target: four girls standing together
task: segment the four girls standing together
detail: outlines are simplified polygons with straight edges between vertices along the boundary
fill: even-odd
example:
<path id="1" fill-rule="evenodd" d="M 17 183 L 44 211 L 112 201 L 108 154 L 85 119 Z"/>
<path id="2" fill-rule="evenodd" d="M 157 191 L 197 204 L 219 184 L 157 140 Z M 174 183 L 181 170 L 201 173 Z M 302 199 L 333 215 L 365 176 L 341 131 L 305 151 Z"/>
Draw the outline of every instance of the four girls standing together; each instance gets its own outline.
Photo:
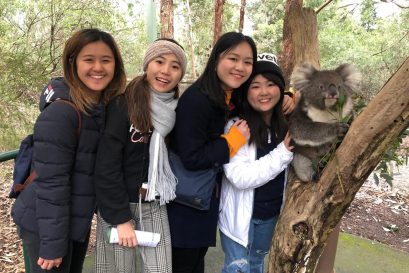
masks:
<path id="1" fill-rule="evenodd" d="M 121 55 L 112 36 L 97 29 L 85 29 L 76 33 L 66 42 L 63 57 L 64 77 L 53 79 L 44 90 L 40 102 L 41 113 L 36 122 L 34 130 L 34 154 L 33 167 L 37 174 L 36 178 L 18 197 L 12 209 L 12 215 L 28 254 L 31 272 L 81 272 L 89 238 L 92 216 L 97 211 L 97 242 L 94 268 L 95 272 L 136 272 L 136 246 L 141 254 L 143 272 L 204 273 L 204 258 L 209 247 L 216 245 L 216 230 L 219 225 L 225 260 L 222 272 L 263 272 L 263 260 L 269 248 L 275 224 L 281 207 L 286 180 L 286 169 L 292 158 L 291 146 L 283 111 L 291 111 L 294 106 L 292 100 L 284 95 L 284 77 L 273 55 L 264 53 L 258 61 L 256 46 L 251 38 L 240 33 L 230 32 L 222 35 L 213 48 L 203 74 L 179 97 L 178 85 L 186 72 L 186 58 L 183 47 L 171 39 L 158 39 L 147 48 L 143 61 L 143 74 L 135 78 L 125 87 L 126 80 Z M 210 209 L 202 211 L 173 202 L 177 180 L 169 167 L 168 148 L 179 155 L 186 169 L 195 170 L 224 167 L 213 192 Z M 139 246 L 134 229 L 160 233 L 160 241 L 156 247 Z M 118 244 L 111 244 L 108 239 L 111 226 L 118 230 Z"/>

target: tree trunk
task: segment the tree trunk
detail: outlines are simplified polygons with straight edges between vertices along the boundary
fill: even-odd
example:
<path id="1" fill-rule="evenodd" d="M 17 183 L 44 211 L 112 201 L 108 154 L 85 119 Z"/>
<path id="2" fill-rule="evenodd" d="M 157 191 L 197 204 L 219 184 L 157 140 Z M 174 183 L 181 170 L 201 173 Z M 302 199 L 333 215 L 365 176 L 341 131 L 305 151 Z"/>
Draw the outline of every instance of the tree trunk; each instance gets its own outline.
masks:
<path id="1" fill-rule="evenodd" d="M 172 38 L 174 37 L 174 33 L 173 12 L 173 0 L 161 0 L 160 3 L 160 15 L 161 33 L 161 37 L 164 38 Z"/>
<path id="2" fill-rule="evenodd" d="M 194 55 L 195 57 L 194 50 L 193 36 L 192 29 L 192 23 L 190 9 L 190 5 L 189 0 L 186 0 L 187 11 L 188 21 L 189 44 L 190 52 L 192 77 L 194 79 L 198 78 L 197 77 L 195 67 L 195 62 Z"/>
<path id="3" fill-rule="evenodd" d="M 240 14 L 239 25 L 239 32 L 241 33 L 243 32 L 244 22 L 244 17 L 246 4 L 246 0 L 241 0 Z"/>
<path id="4" fill-rule="evenodd" d="M 214 32 L 213 45 L 214 45 L 221 35 L 222 31 L 223 15 L 223 11 L 225 0 L 215 0 L 214 23 Z"/>
<path id="5" fill-rule="evenodd" d="M 280 63 L 286 78 L 286 86 L 289 86 L 289 78 L 295 66 L 302 64 L 303 62 L 307 60 L 318 69 L 320 67 L 317 22 L 316 14 L 312 9 L 302 8 L 303 0 L 288 0 L 286 3 L 283 30 L 283 51 L 280 57 Z"/>
<path id="6" fill-rule="evenodd" d="M 270 273 L 304 272 L 312 273 L 328 236 L 340 220 L 364 182 L 380 161 L 389 146 L 409 126 L 409 77 L 407 77 L 409 69 L 409 57 L 399 69 L 389 80 L 378 94 L 352 124 L 346 136 L 335 154 L 334 159 L 329 162 L 318 182 L 302 183 L 295 180 L 290 181 L 286 193 L 286 201 L 275 230 L 270 253 L 269 268 Z"/>

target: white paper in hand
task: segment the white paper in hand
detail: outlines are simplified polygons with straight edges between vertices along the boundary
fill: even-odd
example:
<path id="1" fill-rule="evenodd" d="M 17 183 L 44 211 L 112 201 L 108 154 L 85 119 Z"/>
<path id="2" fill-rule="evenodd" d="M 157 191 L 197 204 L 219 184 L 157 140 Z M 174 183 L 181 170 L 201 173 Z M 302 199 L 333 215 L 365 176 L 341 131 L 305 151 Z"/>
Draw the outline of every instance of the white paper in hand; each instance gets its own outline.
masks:
<path id="1" fill-rule="evenodd" d="M 135 232 L 139 246 L 156 247 L 160 240 L 160 234 L 158 233 L 147 232 L 143 231 L 135 230 Z M 109 236 L 109 243 L 118 243 L 118 233 L 117 228 L 112 227 Z"/>

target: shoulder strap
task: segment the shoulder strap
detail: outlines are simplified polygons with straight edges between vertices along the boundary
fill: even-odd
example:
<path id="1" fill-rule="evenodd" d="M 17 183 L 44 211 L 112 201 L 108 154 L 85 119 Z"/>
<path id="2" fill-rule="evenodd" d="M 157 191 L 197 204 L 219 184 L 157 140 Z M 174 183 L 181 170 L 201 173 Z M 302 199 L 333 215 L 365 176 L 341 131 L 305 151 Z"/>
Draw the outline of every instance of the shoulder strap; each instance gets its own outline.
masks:
<path id="1" fill-rule="evenodd" d="M 21 184 L 16 184 L 14 187 L 14 191 L 16 192 L 20 192 L 24 190 L 28 185 L 29 184 L 37 177 L 37 174 L 34 169 L 23 183 Z"/>
<path id="2" fill-rule="evenodd" d="M 77 135 L 79 135 L 81 130 L 82 122 L 81 115 L 78 109 L 75 104 L 70 101 L 63 99 L 58 99 L 53 102 L 62 102 L 68 104 L 72 107 L 74 108 L 74 109 L 77 113 L 78 118 L 78 122 Z"/>

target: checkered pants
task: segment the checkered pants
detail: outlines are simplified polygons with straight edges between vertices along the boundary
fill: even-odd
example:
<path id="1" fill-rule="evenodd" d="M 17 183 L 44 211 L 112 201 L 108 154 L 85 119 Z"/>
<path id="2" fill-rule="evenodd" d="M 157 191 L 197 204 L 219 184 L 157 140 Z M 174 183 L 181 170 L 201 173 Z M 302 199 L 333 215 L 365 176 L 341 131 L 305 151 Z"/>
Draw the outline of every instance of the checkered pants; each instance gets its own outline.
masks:
<path id="1" fill-rule="evenodd" d="M 104 221 L 98 213 L 97 221 L 96 250 L 94 268 L 94 273 L 136 273 L 137 267 L 137 250 L 139 250 L 142 258 L 142 272 L 147 273 L 172 273 L 171 243 L 169 225 L 167 213 L 166 209 L 166 205 L 161 206 L 156 202 L 143 203 L 139 204 L 135 203 L 130 203 L 130 207 L 135 225 L 136 229 L 141 230 L 148 231 L 162 234 L 161 235 L 160 241 L 156 247 L 146 247 L 138 246 L 136 249 L 108 243 L 107 232 L 108 234 L 108 228 L 112 226 Z M 141 204 L 142 222 L 141 226 L 139 207 Z"/>

